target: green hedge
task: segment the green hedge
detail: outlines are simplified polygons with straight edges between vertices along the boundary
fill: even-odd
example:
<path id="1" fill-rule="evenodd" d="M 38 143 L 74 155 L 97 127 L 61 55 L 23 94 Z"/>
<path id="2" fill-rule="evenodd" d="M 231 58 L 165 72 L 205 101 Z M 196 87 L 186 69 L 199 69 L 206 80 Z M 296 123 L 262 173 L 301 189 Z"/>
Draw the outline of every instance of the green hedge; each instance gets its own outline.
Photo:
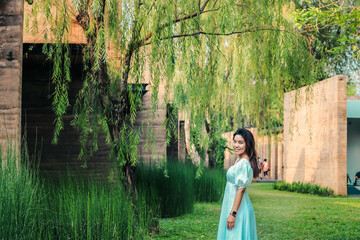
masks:
<path id="1" fill-rule="evenodd" d="M 325 187 L 325 188 L 315 184 L 305 183 L 299 181 L 297 182 L 290 183 L 282 182 L 274 182 L 272 187 L 276 190 L 286 191 L 302 193 L 324 196 L 330 196 L 334 194 L 333 190 L 327 187 Z"/>

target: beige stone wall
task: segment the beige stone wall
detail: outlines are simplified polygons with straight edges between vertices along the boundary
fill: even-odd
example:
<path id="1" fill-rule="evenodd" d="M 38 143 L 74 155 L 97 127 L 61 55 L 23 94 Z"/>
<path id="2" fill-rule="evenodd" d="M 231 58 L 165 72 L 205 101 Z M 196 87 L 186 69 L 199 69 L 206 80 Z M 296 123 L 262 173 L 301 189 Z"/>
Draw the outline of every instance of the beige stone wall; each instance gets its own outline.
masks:
<path id="1" fill-rule="evenodd" d="M 29 32 L 33 27 L 34 16 L 32 16 L 31 12 L 32 6 L 25 2 L 24 7 L 24 16 L 27 22 L 25 23 L 29 25 L 28 29 L 23 28 L 23 43 L 44 43 L 49 41 L 44 39 L 44 31 L 46 28 L 49 34 L 50 34 L 49 26 L 44 26 L 45 16 L 39 13 L 37 17 L 37 27 L 38 29 L 36 33 L 33 34 Z M 75 18 L 74 11 L 70 11 L 70 15 L 72 18 L 69 30 L 69 43 L 79 44 L 86 43 L 86 39 L 81 26 L 77 22 Z M 68 1 L 70 6 L 72 1 Z M 48 35 L 48 39 L 52 38 Z M 55 8 L 54 10 L 53 9 L 55 15 Z"/>
<path id="2" fill-rule="evenodd" d="M 305 87 L 285 94 L 284 103 L 284 180 L 288 182 L 300 181 L 313 183 L 326 187 L 332 188 L 336 194 L 347 194 L 346 180 L 347 164 L 347 128 L 346 97 L 347 85 L 345 76 L 336 76 L 317 83 L 309 89 Z"/>
<path id="3" fill-rule="evenodd" d="M 10 141 L 18 147 L 20 144 L 21 114 L 21 90 L 22 68 L 22 36 L 23 8 L 23 0 L 8 0 L 6 1 L 0 1 L 0 82 L 0 144 L 3 148 Z"/>
<path id="4" fill-rule="evenodd" d="M 283 181 L 284 179 L 284 134 L 282 133 L 278 135 L 277 148 L 277 166 L 274 171 L 276 175 L 275 175 L 274 179 L 275 179 Z"/>

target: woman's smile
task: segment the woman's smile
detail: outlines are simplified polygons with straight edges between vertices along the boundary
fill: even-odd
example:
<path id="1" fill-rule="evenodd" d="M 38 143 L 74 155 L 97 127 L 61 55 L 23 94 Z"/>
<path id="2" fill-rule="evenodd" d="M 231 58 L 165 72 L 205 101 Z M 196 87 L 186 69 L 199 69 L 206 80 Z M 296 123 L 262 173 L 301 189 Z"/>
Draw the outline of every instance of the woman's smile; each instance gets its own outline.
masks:
<path id="1" fill-rule="evenodd" d="M 243 150 L 243 148 L 235 148 L 234 151 L 235 149 L 235 153 L 242 152 Z"/>

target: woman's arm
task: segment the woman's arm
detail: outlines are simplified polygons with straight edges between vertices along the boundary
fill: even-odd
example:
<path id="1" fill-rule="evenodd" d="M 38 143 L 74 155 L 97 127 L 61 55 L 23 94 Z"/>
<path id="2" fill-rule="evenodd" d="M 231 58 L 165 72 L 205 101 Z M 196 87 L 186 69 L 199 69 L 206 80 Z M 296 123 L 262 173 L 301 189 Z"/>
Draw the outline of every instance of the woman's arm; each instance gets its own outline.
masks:
<path id="1" fill-rule="evenodd" d="M 227 228 L 228 230 L 232 230 L 234 228 L 235 224 L 236 217 L 230 214 L 231 213 L 234 211 L 236 211 L 237 212 L 239 207 L 244 193 L 246 189 L 247 188 L 240 188 L 242 189 L 238 189 L 235 198 L 234 203 L 232 209 L 227 219 Z"/>

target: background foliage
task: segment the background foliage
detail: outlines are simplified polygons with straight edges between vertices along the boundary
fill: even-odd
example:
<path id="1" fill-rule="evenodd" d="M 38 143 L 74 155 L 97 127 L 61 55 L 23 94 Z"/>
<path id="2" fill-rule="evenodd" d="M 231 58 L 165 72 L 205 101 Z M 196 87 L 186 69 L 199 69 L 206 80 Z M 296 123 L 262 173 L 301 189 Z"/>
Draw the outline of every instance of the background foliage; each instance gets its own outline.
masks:
<path id="1" fill-rule="evenodd" d="M 360 40 L 359 32 L 360 20 L 360 2 L 356 0 L 339 0 L 335 1 L 325 0 L 320 1 L 310 0 L 305 1 L 296 1 L 297 5 L 296 17 L 297 21 L 297 25 L 301 34 L 306 38 L 309 46 L 309 50 L 314 59 L 317 80 L 322 80 L 332 76 L 341 74 L 350 77 L 349 85 L 350 89 L 349 94 L 354 95 L 359 89 L 358 74 L 360 50 L 359 40 Z M 350 90 L 355 88 L 355 92 Z"/>
<path id="2" fill-rule="evenodd" d="M 310 84 L 315 80 L 312 76 L 312 56 L 308 54 L 307 43 L 304 37 L 299 34 L 295 26 L 296 21 L 293 13 L 295 6 L 292 2 L 283 0 L 270 1 L 198 0 L 161 1 L 149 0 L 138 1 L 128 0 L 74 0 L 69 6 L 68 1 L 38 0 L 32 4 L 32 17 L 26 17 L 30 32 L 37 32 L 39 14 L 44 15 L 44 38 L 53 44 L 45 52 L 54 63 L 52 82 L 56 86 L 53 98 L 53 107 L 57 117 L 55 124 L 54 139 L 55 143 L 62 128 L 62 117 L 68 108 L 68 100 L 67 91 L 69 79 L 69 58 L 67 48 L 70 25 L 73 20 L 82 27 L 87 41 L 84 50 L 84 72 L 83 87 L 79 92 L 74 110 L 73 125 L 82 132 L 80 139 L 83 147 L 78 157 L 84 158 L 97 149 L 97 136 L 99 130 L 103 130 L 112 146 L 111 156 L 122 169 L 124 176 L 132 175 L 132 167 L 138 162 L 137 147 L 139 140 L 139 131 L 132 130 L 141 91 L 128 91 L 128 83 L 151 82 L 153 110 L 158 107 L 158 92 L 160 84 L 165 84 L 165 102 L 171 101 L 175 109 L 188 117 L 187 122 L 194 136 L 191 141 L 205 151 L 209 147 L 212 151 L 211 155 L 216 155 L 216 146 L 222 133 L 246 124 L 256 126 L 261 130 L 274 128 L 282 124 L 282 101 L 284 92 Z M 151 79 L 144 79 L 147 71 Z M 90 139 L 95 140 L 88 145 Z"/>

